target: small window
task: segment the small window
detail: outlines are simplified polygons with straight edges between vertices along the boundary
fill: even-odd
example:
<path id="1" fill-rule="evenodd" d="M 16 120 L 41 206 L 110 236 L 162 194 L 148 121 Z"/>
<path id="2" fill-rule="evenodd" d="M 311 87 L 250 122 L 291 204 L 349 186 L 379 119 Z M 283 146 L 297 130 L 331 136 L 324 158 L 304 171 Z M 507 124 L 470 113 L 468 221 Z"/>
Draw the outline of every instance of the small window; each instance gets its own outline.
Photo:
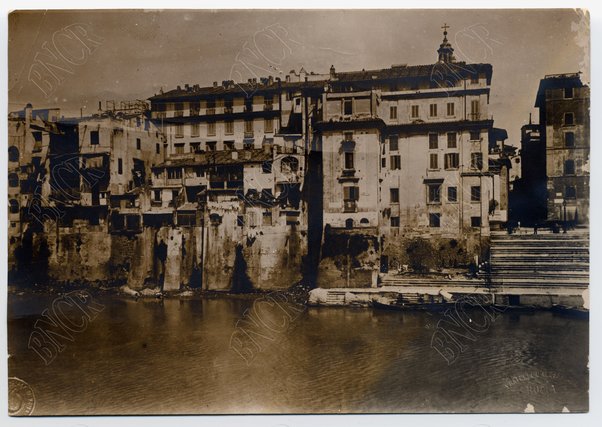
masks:
<path id="1" fill-rule="evenodd" d="M 389 137 L 389 150 L 392 151 L 396 151 L 399 149 L 398 144 L 398 137 L 397 135 L 393 135 Z"/>
<path id="2" fill-rule="evenodd" d="M 264 133 L 273 133 L 274 131 L 274 123 L 272 118 L 269 118 L 264 120 Z"/>
<path id="3" fill-rule="evenodd" d="M 441 201 L 441 184 L 429 184 L 427 185 L 428 189 L 428 202 L 431 203 L 440 203 Z"/>
<path id="4" fill-rule="evenodd" d="M 471 217 L 471 227 L 480 227 L 481 225 L 481 217 Z"/>
<path id="5" fill-rule="evenodd" d="M 567 125 L 573 125 L 574 123 L 574 114 L 572 113 L 565 113 L 564 116 L 564 124 Z"/>
<path id="6" fill-rule="evenodd" d="M 99 131 L 91 131 L 90 134 L 90 144 L 93 145 L 99 145 Z"/>
<path id="7" fill-rule="evenodd" d="M 224 150 L 231 151 L 235 149 L 235 142 L 233 141 L 224 141 Z"/>
<path id="8" fill-rule="evenodd" d="M 445 155 L 445 169 L 455 169 L 459 168 L 459 154 L 457 153 L 448 153 L 446 154 Z"/>
<path id="9" fill-rule="evenodd" d="M 483 167 L 483 157 L 482 153 L 478 152 L 480 153 L 471 153 L 471 167 L 472 169 L 481 170 Z"/>
<path id="10" fill-rule="evenodd" d="M 200 135 L 200 124 L 196 123 L 190 125 L 191 131 L 191 137 L 199 137 Z"/>
<path id="11" fill-rule="evenodd" d="M 450 148 L 457 148 L 457 134 L 454 132 L 450 132 L 448 133 L 447 134 L 447 147 Z"/>
<path id="12" fill-rule="evenodd" d="M 272 224 L 272 212 L 270 211 L 264 211 L 262 215 L 262 225 L 265 226 L 271 226 Z"/>
<path id="13" fill-rule="evenodd" d="M 343 101 L 343 107 L 344 115 L 352 115 L 353 111 L 353 105 L 352 100 L 348 99 Z"/>
<path id="14" fill-rule="evenodd" d="M 155 202 L 160 202 L 162 199 L 161 190 L 154 190 L 153 194 L 154 198 L 153 196 Z"/>
<path id="15" fill-rule="evenodd" d="M 564 163 L 564 174 L 567 175 L 574 175 L 575 173 L 575 162 L 572 160 L 566 160 Z"/>
<path id="16" fill-rule="evenodd" d="M 352 152 L 345 152 L 344 155 L 344 168 L 347 169 L 354 169 L 354 153 Z"/>
<path id="17" fill-rule="evenodd" d="M 10 146 L 8 150 L 9 161 L 12 162 L 18 162 L 19 160 L 19 149 L 15 146 Z"/>
<path id="18" fill-rule="evenodd" d="M 419 116 L 419 106 L 417 105 L 412 105 L 411 108 L 411 117 L 414 118 L 418 118 Z"/>
<path id="19" fill-rule="evenodd" d="M 344 141 L 348 142 L 353 141 L 353 132 L 344 132 Z"/>
<path id="20" fill-rule="evenodd" d="M 438 134 L 436 133 L 429 133 L 429 149 L 437 149 L 438 147 Z"/>
<path id="21" fill-rule="evenodd" d="M 242 227 L 244 226 L 244 215 L 237 215 L 237 226 Z"/>
<path id="22" fill-rule="evenodd" d="M 232 135 L 234 132 L 234 122 L 232 121 L 226 121 L 225 124 L 225 134 L 228 135 Z"/>
<path id="23" fill-rule="evenodd" d="M 437 153 L 433 153 L 429 155 L 429 169 L 438 169 L 438 155 Z"/>
<path id="24" fill-rule="evenodd" d="M 450 202 L 457 202 L 457 187 L 448 187 L 447 198 L 449 203 Z"/>
<path id="25" fill-rule="evenodd" d="M 573 98 L 573 88 L 571 87 L 566 87 L 568 88 L 564 88 L 564 98 L 567 99 Z"/>
<path id="26" fill-rule="evenodd" d="M 475 141 L 481 140 L 480 139 L 480 131 L 478 130 L 474 131 L 470 131 L 470 140 Z"/>
<path id="27" fill-rule="evenodd" d="M 382 157 L 384 158 L 381 158 L 381 168 L 386 168 L 386 157 Z"/>
<path id="28" fill-rule="evenodd" d="M 482 201 L 481 200 L 481 187 L 479 186 L 471 186 L 471 201 L 476 202 Z"/>
<path id="29" fill-rule="evenodd" d="M 15 173 L 11 173 L 8 175 L 8 179 L 9 187 L 15 188 L 14 187 L 19 187 L 19 178 L 17 174 Z"/>
<path id="30" fill-rule="evenodd" d="M 160 154 L 161 151 L 159 150 L 161 150 L 160 145 L 159 143 L 156 143 L 156 154 Z"/>
<path id="31" fill-rule="evenodd" d="M 392 120 L 396 120 L 397 118 L 397 106 L 390 106 L 390 119 Z"/>
<path id="32" fill-rule="evenodd" d="M 206 144 L 206 150 L 209 151 L 216 151 L 217 146 L 217 142 L 215 141 L 207 141 Z"/>
<path id="33" fill-rule="evenodd" d="M 359 200 L 359 187 L 355 187 L 349 186 L 351 187 L 343 187 L 344 195 L 344 200 L 348 200 L 355 201 Z"/>
<path id="34" fill-rule="evenodd" d="M 391 170 L 400 170 L 401 168 L 401 159 L 400 155 L 394 155 L 392 156 L 391 157 L 391 164 L 390 166 Z"/>
<path id="35" fill-rule="evenodd" d="M 253 120 L 245 120 L 244 131 L 246 136 L 250 135 L 252 136 L 254 132 L 253 125 Z"/>
<path id="36" fill-rule="evenodd" d="M 564 134 L 565 140 L 565 147 L 574 147 L 575 143 L 575 136 L 574 132 L 567 132 Z"/>
<path id="37" fill-rule="evenodd" d="M 391 203 L 399 203 L 399 188 L 390 188 L 390 199 Z"/>
<path id="38" fill-rule="evenodd" d="M 136 138 L 136 148 L 137 150 L 141 150 L 141 140 L 140 138 Z"/>
<path id="39" fill-rule="evenodd" d="M 477 100 L 472 100 L 471 103 L 471 119 L 474 120 L 479 120 L 480 118 L 480 102 L 477 98 Z"/>
<path id="40" fill-rule="evenodd" d="M 10 199 L 9 204 L 9 211 L 14 214 L 19 213 L 19 202 L 15 199 Z"/>
<path id="41" fill-rule="evenodd" d="M 574 186 L 569 186 L 565 187 L 565 198 L 568 199 L 575 199 L 576 197 L 576 187 Z"/>
<path id="42" fill-rule="evenodd" d="M 455 114 L 455 103 L 451 102 L 453 103 L 447 103 L 447 116 L 454 116 Z"/>
<path id="43" fill-rule="evenodd" d="M 214 122 L 211 122 L 207 123 L 207 135 L 210 136 L 215 136 L 216 134 L 216 123 Z"/>
<path id="44" fill-rule="evenodd" d="M 400 217 L 398 216 L 392 216 L 390 219 L 391 228 L 392 227 L 399 227 L 400 225 Z"/>
<path id="45" fill-rule="evenodd" d="M 123 174 L 123 162 L 121 158 L 119 158 L 118 161 L 118 174 Z"/>
<path id="46" fill-rule="evenodd" d="M 266 161 L 262 163 L 262 172 L 266 174 L 272 173 L 272 161 Z"/>
<path id="47" fill-rule="evenodd" d="M 430 117 L 437 117 L 437 104 L 430 104 L 429 109 L 429 113 Z"/>
<path id="48" fill-rule="evenodd" d="M 175 137 L 178 138 L 182 138 L 184 135 L 184 125 L 182 124 L 176 124 L 175 127 Z"/>
<path id="49" fill-rule="evenodd" d="M 175 152 L 175 154 L 184 154 L 185 148 L 185 144 L 183 143 L 177 143 L 179 144 L 174 144 Z"/>
<path id="50" fill-rule="evenodd" d="M 440 222 L 441 214 L 439 213 L 430 213 L 429 216 L 429 226 L 435 228 L 439 228 L 440 226 Z"/>
<path id="51" fill-rule="evenodd" d="M 354 226 L 354 220 L 351 218 L 347 218 L 345 222 L 345 228 L 348 229 L 352 229 Z"/>
<path id="52" fill-rule="evenodd" d="M 200 142 L 193 142 L 191 143 L 190 144 L 190 152 L 193 153 L 198 153 L 200 152 L 200 148 L 201 144 Z"/>

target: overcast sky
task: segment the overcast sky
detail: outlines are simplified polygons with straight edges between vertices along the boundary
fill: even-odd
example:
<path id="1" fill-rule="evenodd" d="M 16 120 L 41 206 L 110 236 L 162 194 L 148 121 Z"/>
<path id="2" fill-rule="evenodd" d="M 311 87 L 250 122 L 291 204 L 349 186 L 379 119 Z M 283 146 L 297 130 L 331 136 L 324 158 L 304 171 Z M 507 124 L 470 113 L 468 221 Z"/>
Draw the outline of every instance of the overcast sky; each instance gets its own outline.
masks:
<path id="1" fill-rule="evenodd" d="M 9 16 L 9 111 L 20 109 L 29 101 L 37 108 L 58 106 L 68 115 L 79 114 L 80 107 L 90 114 L 97 109 L 98 101 L 142 99 L 186 83 L 207 85 L 229 79 L 237 80 L 271 75 L 282 76 L 292 69 L 327 73 L 331 63 L 339 71 L 382 68 L 397 64 L 419 65 L 435 63 L 442 36 L 441 25 L 450 25 L 448 37 L 459 61 L 493 64 L 493 75 L 490 111 L 494 116 L 495 126 L 508 129 L 510 144 L 519 144 L 521 126 L 528 121 L 540 79 L 547 74 L 581 71 L 584 82 L 589 84 L 589 22 L 584 15 L 572 10 L 466 11 L 394 11 L 381 11 L 223 11 L 153 11 L 15 12 Z M 35 57 L 44 53 L 43 44 L 54 52 L 52 35 L 64 52 L 77 65 L 69 64 L 59 57 L 56 64 L 67 71 L 55 70 L 64 77 L 62 83 L 43 86 L 48 96 L 35 83 Z M 69 28 L 81 33 L 81 28 L 89 30 L 91 53 L 84 52 L 73 37 L 69 38 Z"/>

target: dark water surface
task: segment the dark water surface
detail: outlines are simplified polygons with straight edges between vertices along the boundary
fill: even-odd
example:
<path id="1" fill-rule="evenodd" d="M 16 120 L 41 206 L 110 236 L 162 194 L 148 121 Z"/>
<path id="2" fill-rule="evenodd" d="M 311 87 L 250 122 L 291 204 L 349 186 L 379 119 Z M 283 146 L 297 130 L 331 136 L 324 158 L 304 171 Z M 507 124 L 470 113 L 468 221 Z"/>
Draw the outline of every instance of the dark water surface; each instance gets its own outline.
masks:
<path id="1" fill-rule="evenodd" d="M 352 412 L 522 412 L 529 402 L 539 412 L 559 412 L 566 406 L 571 412 L 588 411 L 588 321 L 545 312 L 501 314 L 450 366 L 430 344 L 440 314 L 421 312 L 380 312 L 367 309 L 341 308 L 308 308 L 297 317 L 286 331 L 255 338 L 261 347 L 249 364 L 229 347 L 237 322 L 254 301 L 232 299 L 134 300 L 110 296 L 93 297 L 106 308 L 82 332 L 73 334 L 73 341 L 64 341 L 66 347 L 48 366 L 28 345 L 29 337 L 43 310 L 52 306 L 53 297 L 37 295 L 21 296 L 9 295 L 9 376 L 25 380 L 35 392 L 36 403 L 33 415 L 56 414 L 162 414 Z"/>

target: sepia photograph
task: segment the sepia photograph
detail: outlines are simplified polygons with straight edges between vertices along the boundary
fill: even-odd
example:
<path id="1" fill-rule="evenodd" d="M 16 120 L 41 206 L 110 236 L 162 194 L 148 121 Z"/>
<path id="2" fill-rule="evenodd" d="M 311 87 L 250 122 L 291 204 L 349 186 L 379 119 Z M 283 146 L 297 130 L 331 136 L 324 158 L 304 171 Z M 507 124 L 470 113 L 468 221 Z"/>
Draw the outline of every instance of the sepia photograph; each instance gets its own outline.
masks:
<path id="1" fill-rule="evenodd" d="M 557 414 L 590 412 L 590 15 L 583 9 L 210 10 L 174 9 L 38 10 L 8 12 L 8 55 L 6 281 L 8 416 L 285 414 Z"/>

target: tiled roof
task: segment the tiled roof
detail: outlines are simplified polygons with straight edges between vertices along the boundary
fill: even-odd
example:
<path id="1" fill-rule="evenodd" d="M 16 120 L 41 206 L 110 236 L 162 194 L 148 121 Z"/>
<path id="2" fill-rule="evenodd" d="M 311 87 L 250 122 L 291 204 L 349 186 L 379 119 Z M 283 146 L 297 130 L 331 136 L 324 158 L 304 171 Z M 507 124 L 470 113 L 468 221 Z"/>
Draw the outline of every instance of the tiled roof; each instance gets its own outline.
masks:
<path id="1" fill-rule="evenodd" d="M 190 166 L 213 165 L 227 165 L 251 163 L 262 163 L 266 161 L 272 160 L 272 154 L 262 149 L 242 149 L 244 150 L 222 151 L 218 151 L 195 154 L 194 158 L 180 159 L 170 159 L 161 164 L 153 166 L 153 169 L 158 168 L 178 166 Z"/>

